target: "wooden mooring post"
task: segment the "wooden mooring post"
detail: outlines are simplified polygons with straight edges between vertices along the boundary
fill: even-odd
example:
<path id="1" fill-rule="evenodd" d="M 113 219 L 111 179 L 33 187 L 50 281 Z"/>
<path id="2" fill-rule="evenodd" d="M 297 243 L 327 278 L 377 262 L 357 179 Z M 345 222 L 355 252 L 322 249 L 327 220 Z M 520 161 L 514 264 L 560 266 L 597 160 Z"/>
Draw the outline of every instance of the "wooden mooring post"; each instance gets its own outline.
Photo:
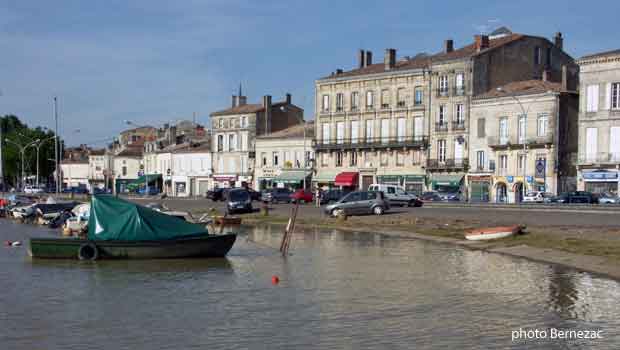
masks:
<path id="1" fill-rule="evenodd" d="M 291 239 L 294 233 L 295 224 L 299 206 L 299 201 L 296 202 L 295 206 L 291 210 L 291 215 L 288 222 L 281 242 L 280 251 L 284 257 L 288 252 L 289 247 Z"/>

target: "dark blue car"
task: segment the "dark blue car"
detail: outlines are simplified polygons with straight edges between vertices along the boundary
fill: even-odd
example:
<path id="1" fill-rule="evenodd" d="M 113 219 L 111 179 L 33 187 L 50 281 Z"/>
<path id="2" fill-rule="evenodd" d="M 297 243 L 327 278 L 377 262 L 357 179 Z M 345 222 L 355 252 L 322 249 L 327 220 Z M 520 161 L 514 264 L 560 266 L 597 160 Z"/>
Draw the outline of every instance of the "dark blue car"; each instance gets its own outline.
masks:
<path id="1" fill-rule="evenodd" d="M 159 194 L 159 190 L 155 187 L 154 186 L 148 188 L 148 195 L 155 195 Z M 136 191 L 137 194 L 143 195 L 147 192 L 145 187 L 142 187 L 137 190 Z"/>

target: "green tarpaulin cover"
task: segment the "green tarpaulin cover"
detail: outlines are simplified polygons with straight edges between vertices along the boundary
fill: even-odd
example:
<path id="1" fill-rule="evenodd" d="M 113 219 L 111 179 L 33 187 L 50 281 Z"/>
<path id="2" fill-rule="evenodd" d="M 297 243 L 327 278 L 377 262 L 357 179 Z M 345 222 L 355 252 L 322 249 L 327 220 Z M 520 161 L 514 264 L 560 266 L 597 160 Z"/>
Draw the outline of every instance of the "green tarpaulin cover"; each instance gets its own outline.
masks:
<path id="1" fill-rule="evenodd" d="M 158 241 L 199 236 L 209 234 L 203 226 L 190 223 L 185 221 L 110 195 L 97 195 L 92 197 L 88 229 L 88 239 L 92 240 L 123 241 Z"/>

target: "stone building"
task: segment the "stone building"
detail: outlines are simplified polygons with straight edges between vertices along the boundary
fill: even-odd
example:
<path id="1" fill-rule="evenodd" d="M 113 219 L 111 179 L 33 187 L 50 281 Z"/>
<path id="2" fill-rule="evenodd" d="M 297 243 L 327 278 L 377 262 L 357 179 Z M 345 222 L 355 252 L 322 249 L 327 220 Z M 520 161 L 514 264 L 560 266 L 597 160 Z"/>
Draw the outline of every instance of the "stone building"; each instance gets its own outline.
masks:
<path id="1" fill-rule="evenodd" d="M 113 189 L 114 193 L 124 193 L 129 192 L 127 185 L 138 179 L 143 171 L 143 145 L 136 145 L 132 147 L 126 147 L 121 151 L 114 154 L 112 159 L 113 169 L 113 176 L 114 182 Z"/>
<path id="2" fill-rule="evenodd" d="M 111 171 L 112 167 L 110 163 L 110 156 L 105 149 L 92 149 L 88 156 L 89 169 L 88 170 L 88 180 L 92 189 L 97 188 L 101 189 L 110 188 Z"/>
<path id="3" fill-rule="evenodd" d="M 604 192 L 619 193 L 620 181 L 619 173 L 620 169 L 620 49 L 586 56 L 579 59 L 580 75 L 579 140 L 578 175 L 577 189 L 600 193 Z"/>
<path id="4" fill-rule="evenodd" d="M 418 192 L 423 191 L 425 179 L 426 149 L 428 142 L 429 91 L 428 86 L 428 59 L 424 57 L 397 59 L 395 49 L 387 49 L 382 63 L 372 64 L 372 52 L 361 50 L 358 55 L 358 67 L 346 73 L 339 69 L 329 76 L 317 80 L 315 84 L 316 94 L 315 148 L 317 173 L 313 180 L 316 186 L 325 187 L 337 186 L 366 189 L 371 183 L 391 183 L 405 185 L 408 189 Z"/>
<path id="5" fill-rule="evenodd" d="M 469 171 L 467 177 L 468 200 L 475 202 L 519 202 L 525 193 L 532 190 L 554 193 L 575 189 L 575 162 L 577 151 L 577 120 L 578 96 L 576 91 L 570 91 L 560 83 L 550 82 L 543 79 L 508 83 L 500 88 L 474 97 L 471 103 L 469 146 Z"/>
<path id="6" fill-rule="evenodd" d="M 272 96 L 265 95 L 261 104 L 247 104 L 247 96 L 242 96 L 240 90 L 239 95 L 232 97 L 232 106 L 227 109 L 211 113 L 211 127 L 213 160 L 213 175 L 214 185 L 218 187 L 238 187 L 253 184 L 253 170 L 255 154 L 255 137 L 278 131 L 303 122 L 303 109 L 291 103 L 291 95 L 287 93 L 285 101 L 272 103 Z"/>
<path id="7" fill-rule="evenodd" d="M 188 143 L 183 146 L 169 152 L 171 159 L 171 169 L 170 178 L 172 190 L 169 195 L 180 197 L 204 196 L 211 187 L 212 189 L 211 178 L 212 166 L 210 144 L 206 143 L 200 144 L 190 144 Z"/>
<path id="8" fill-rule="evenodd" d="M 62 181 L 62 188 L 79 187 L 90 189 L 89 178 L 89 158 L 90 148 L 86 145 L 81 145 L 78 147 L 69 147 L 64 149 L 60 165 Z"/>
<path id="9" fill-rule="evenodd" d="M 254 170 L 254 189 L 259 190 L 275 187 L 304 188 L 304 178 L 306 187 L 310 187 L 312 178 L 314 154 L 312 147 L 312 141 L 314 137 L 314 122 L 307 122 L 303 124 L 295 125 L 283 130 L 256 137 L 255 143 L 256 159 Z"/>

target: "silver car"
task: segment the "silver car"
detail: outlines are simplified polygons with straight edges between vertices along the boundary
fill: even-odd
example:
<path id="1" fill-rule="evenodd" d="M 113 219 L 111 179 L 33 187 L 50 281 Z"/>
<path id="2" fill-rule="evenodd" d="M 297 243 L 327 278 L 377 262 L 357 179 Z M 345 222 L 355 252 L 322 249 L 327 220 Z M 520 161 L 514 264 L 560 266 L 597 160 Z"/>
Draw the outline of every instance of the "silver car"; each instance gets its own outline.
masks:
<path id="1" fill-rule="evenodd" d="M 383 192 L 354 191 L 348 194 L 335 203 L 324 207 L 324 212 L 328 215 L 336 217 L 346 213 L 347 216 L 351 215 L 370 214 L 381 215 L 389 209 L 389 203 Z"/>

